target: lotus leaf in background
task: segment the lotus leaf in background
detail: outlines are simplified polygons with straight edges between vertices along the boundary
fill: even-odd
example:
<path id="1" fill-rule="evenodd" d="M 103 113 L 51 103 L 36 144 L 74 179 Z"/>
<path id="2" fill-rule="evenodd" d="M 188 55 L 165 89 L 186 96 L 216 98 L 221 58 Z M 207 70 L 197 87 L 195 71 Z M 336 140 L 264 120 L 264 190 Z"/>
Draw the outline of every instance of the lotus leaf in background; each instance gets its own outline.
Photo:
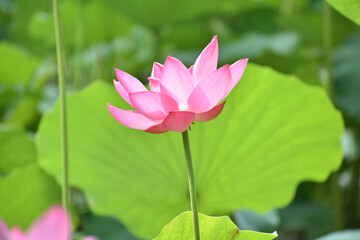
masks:
<path id="1" fill-rule="evenodd" d="M 39 60 L 28 53 L 23 49 L 17 46 L 12 43 L 5 41 L 0 41 L 0 55 L 3 60 L 0 65 L 0 73 L 1 71 L 0 79 L 0 83 L 12 84 L 17 83 L 24 83 L 24 84 L 28 83 L 35 69 L 39 65 Z"/>
<path id="2" fill-rule="evenodd" d="M 331 207 L 321 205 L 312 203 L 300 203 L 295 200 L 293 203 L 286 207 L 279 210 L 280 219 L 279 234 L 279 240 L 287 240 L 293 231 L 301 234 L 306 232 L 306 239 L 311 240 L 330 232 L 335 228 L 335 222 L 334 213 Z"/>
<path id="3" fill-rule="evenodd" d="M 354 119 L 360 124 L 360 70 L 359 66 L 360 58 L 360 33 L 355 35 L 351 36 L 334 52 L 334 63 L 333 73 L 335 89 L 335 101 L 342 110 L 348 116 Z"/>
<path id="4" fill-rule="evenodd" d="M 231 221 L 229 217 L 225 216 L 221 217 L 213 217 L 207 216 L 203 214 L 199 214 L 200 233 L 201 239 L 212 240 L 230 240 L 228 239 L 237 240 L 271 240 L 277 237 L 277 233 L 270 234 L 266 233 L 262 233 L 251 231 L 243 231 L 238 229 L 235 224 Z M 184 212 L 175 218 L 168 224 L 164 227 L 158 237 L 153 240 L 193 240 L 193 233 L 192 216 L 191 212 Z"/>
<path id="5" fill-rule="evenodd" d="M 30 139 L 24 131 L 20 130 L 0 130 L 0 154 L 1 158 L 0 165 L 0 174 L 8 174 L 13 170 L 17 168 L 25 166 L 28 164 L 35 163 L 37 155 L 34 141 Z"/>
<path id="6" fill-rule="evenodd" d="M 89 235 L 96 236 L 102 240 L 139 240 L 130 234 L 127 230 L 116 218 L 108 216 L 98 216 L 90 213 L 83 216 L 82 221 L 82 225 L 84 234 Z"/>
<path id="7" fill-rule="evenodd" d="M 283 75 L 269 68 L 250 64 L 238 85 L 228 97 L 226 106 L 220 116 L 211 122 L 193 125 L 190 134 L 197 185 L 199 208 L 200 212 L 211 215 L 222 215 L 231 213 L 234 209 L 247 208 L 262 212 L 288 204 L 293 198 L 297 185 L 303 180 L 324 181 L 330 173 L 340 166 L 342 159 L 340 140 L 343 130 L 343 122 L 339 113 L 332 105 L 323 89 L 305 84 L 295 77 Z M 159 135 L 148 134 L 121 126 L 108 113 L 105 102 L 110 102 L 120 108 L 125 108 L 129 105 L 120 99 L 113 86 L 98 81 L 82 91 L 68 97 L 70 174 L 70 183 L 84 191 L 91 208 L 96 214 L 109 215 L 113 214 L 133 233 L 140 237 L 149 238 L 158 235 L 162 227 L 174 217 L 190 208 L 188 201 L 188 185 L 180 133 L 167 133 Z M 57 103 L 53 110 L 45 114 L 40 124 L 36 141 L 41 166 L 60 181 L 61 177 L 60 165 L 59 107 Z"/>
<path id="8" fill-rule="evenodd" d="M 34 141 L 28 137 L 24 131 L 17 129 L 5 129 L 5 127 L 0 132 L 0 219 L 3 219 L 11 227 L 15 225 L 25 228 L 40 214 L 52 204 L 60 201 L 60 189 L 54 179 L 39 168 L 36 162 L 37 154 Z"/>
<path id="9" fill-rule="evenodd" d="M 0 121 L 15 125 L 28 127 L 33 125 L 37 115 L 37 104 L 39 99 L 38 95 L 30 91 L 29 91 L 35 71 L 40 62 L 38 58 L 30 54 L 27 49 L 13 43 L 4 40 L 0 42 L 0 55 L 3 60 L 0 65 Z"/>
<path id="10" fill-rule="evenodd" d="M 256 0 L 242 0 L 238 1 L 226 0 L 221 1 L 211 0 L 198 0 L 196 1 L 186 0 L 174 2 L 170 2 L 166 0 L 145 1 L 139 0 L 128 1 L 122 0 L 106 0 L 112 7 L 135 21 L 148 26 L 155 27 L 171 23 L 182 21 L 187 21 L 196 19 L 200 16 L 205 16 L 219 15 L 223 14 L 227 16 L 235 15 L 240 11 L 250 10 L 258 8 L 280 9 L 282 2 L 277 0 L 264 0 L 260 1 Z M 292 3 L 293 8 L 298 9 L 306 6 L 308 0 L 299 0 Z"/>
<path id="11" fill-rule="evenodd" d="M 360 13 L 360 1 L 356 0 L 327 0 L 328 3 L 341 13 L 351 20 L 359 25 L 360 25 L 360 16 L 359 11 Z"/>
<path id="12" fill-rule="evenodd" d="M 35 218 L 42 214 L 49 206 L 59 202 L 61 198 L 60 189 L 55 180 L 39 168 L 37 164 L 34 163 L 24 167 L 13 170 L 7 177 L 0 177 L 0 218 L 4 220 L 9 226 L 9 227 L 18 226 L 24 229 L 28 228 Z"/>
<path id="13" fill-rule="evenodd" d="M 277 210 L 272 210 L 268 212 L 261 214 L 248 210 L 238 210 L 234 212 L 234 217 L 236 224 L 239 228 L 241 230 L 249 230 L 261 232 L 274 232 L 279 226 L 281 219 L 280 221 L 280 216 Z"/>
<path id="14" fill-rule="evenodd" d="M 351 240 L 360 239 L 360 229 L 355 229 L 353 230 L 348 230 L 340 231 L 332 233 L 329 234 L 320 238 L 315 239 L 318 240 Z"/>
<path id="15" fill-rule="evenodd" d="M 130 33 L 134 24 L 106 4 L 102 1 L 91 1 L 87 2 L 79 1 L 62 1 L 61 6 L 64 22 L 64 28 L 66 40 L 68 48 L 73 50 L 79 47 L 79 40 L 82 47 L 87 47 L 94 43 L 98 43 L 102 41 L 112 39 L 120 35 L 126 35 Z M 32 39 L 33 40 L 37 41 L 45 47 L 52 49 L 55 45 L 54 31 L 53 14 L 45 11 L 36 11 L 29 20 L 29 34 Z M 80 34 L 86 34 L 86 37 L 80 37 Z M 118 29 L 115 32 L 114 29 Z"/>

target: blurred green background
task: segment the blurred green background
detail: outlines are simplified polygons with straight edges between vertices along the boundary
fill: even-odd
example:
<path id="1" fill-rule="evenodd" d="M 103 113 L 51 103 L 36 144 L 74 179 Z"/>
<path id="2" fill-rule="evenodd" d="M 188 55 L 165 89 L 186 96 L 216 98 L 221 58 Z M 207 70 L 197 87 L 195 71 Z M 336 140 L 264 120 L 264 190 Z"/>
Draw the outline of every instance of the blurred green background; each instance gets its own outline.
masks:
<path id="1" fill-rule="evenodd" d="M 176 57 L 189 67 L 214 35 L 218 35 L 220 48 L 219 66 L 248 56 L 252 63 L 269 66 L 279 72 L 296 76 L 307 84 L 324 88 L 334 104 L 341 111 L 346 127 L 342 142 L 344 156 L 341 167 L 323 183 L 305 182 L 300 184 L 291 204 L 263 215 L 244 209 L 232 212 L 232 219 L 242 229 L 271 232 L 277 229 L 280 240 L 302 240 L 315 239 L 335 231 L 360 228 L 359 200 L 360 142 L 360 29 L 358 25 L 338 12 L 322 0 L 196 0 L 173 1 L 169 0 L 63 0 L 61 3 L 68 65 L 67 72 L 67 92 L 73 93 L 84 88 L 97 79 L 111 84 L 115 67 L 130 73 L 146 83 L 154 61 L 163 63 L 168 54 Z M 13 202 L 16 197 L 9 197 L 13 189 L 38 187 L 39 191 L 27 193 L 29 198 L 45 192 L 50 196 L 24 211 L 22 219 L 32 219 L 47 206 L 59 200 L 58 185 L 54 179 L 32 162 L 37 158 L 34 140 L 42 115 L 51 109 L 58 96 L 54 32 L 51 0 L 0 0 L 0 153 L 0 217 L 12 215 L 1 204 L 1 198 Z M 105 240 L 116 239 L 136 239 L 114 217 L 98 216 L 91 212 L 81 189 L 73 189 L 75 224 L 80 233 L 94 234 Z M 17 185 L 15 177 L 26 178 L 21 171 L 26 171 L 31 181 L 27 187 Z M 360 238 L 359 234 L 354 238 L 348 238 L 355 240 Z"/>

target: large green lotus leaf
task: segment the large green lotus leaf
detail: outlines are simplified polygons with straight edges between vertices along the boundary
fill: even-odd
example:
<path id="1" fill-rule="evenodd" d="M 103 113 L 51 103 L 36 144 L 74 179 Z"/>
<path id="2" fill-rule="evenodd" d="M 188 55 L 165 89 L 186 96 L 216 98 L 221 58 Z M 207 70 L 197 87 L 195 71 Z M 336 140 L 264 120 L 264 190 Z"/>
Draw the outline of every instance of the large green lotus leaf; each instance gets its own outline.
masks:
<path id="1" fill-rule="evenodd" d="M 60 202 L 60 188 L 53 178 L 47 174 L 36 164 L 31 164 L 31 165 L 11 171 L 13 172 L 5 177 L 0 177 L 0 219 L 3 219 L 10 227 L 19 226 L 24 229 L 25 229 L 40 215 L 48 208 L 55 203 Z"/>
<path id="2" fill-rule="evenodd" d="M 330 172 L 338 168 L 341 162 L 342 154 L 339 138 L 343 132 L 343 124 L 340 114 L 335 110 L 323 89 L 306 85 L 296 78 L 278 73 L 271 69 L 249 64 L 243 78 L 229 96 L 224 110 L 219 117 L 209 123 L 195 123 L 190 134 L 196 178 L 200 211 L 206 214 L 226 214 L 238 208 L 246 208 L 264 212 L 276 207 L 284 206 L 290 202 L 299 182 L 305 180 L 324 181 Z M 136 235 L 142 237 L 154 237 L 165 224 L 180 213 L 189 210 L 189 199 L 186 164 L 182 146 L 181 134 L 175 132 L 156 135 L 124 127 L 111 117 L 106 106 L 106 101 L 120 108 L 129 108 L 112 86 L 98 82 L 80 92 L 68 97 L 70 174 L 70 183 L 84 191 L 93 210 L 98 214 L 114 214 Z M 40 124 L 36 141 L 39 153 L 39 161 L 43 168 L 60 180 L 59 108 L 57 104 L 52 111 L 45 114 Z"/>
<path id="3" fill-rule="evenodd" d="M 225 216 L 221 217 L 213 217 L 207 216 L 203 214 L 199 214 L 200 238 L 208 240 L 230 240 L 228 239 L 237 240 L 271 240 L 277 237 L 276 233 L 272 234 L 262 233 L 251 231 L 242 231 L 237 228 L 235 224 L 231 221 L 229 217 Z M 175 218 L 168 224 L 164 227 L 158 237 L 155 238 L 155 240 L 193 240 L 194 238 L 193 234 L 192 213 L 190 212 L 184 212 Z"/>
<path id="4" fill-rule="evenodd" d="M 19 82 L 23 83 L 27 83 L 32 75 L 35 69 L 39 65 L 39 60 L 30 55 L 24 50 L 17 46 L 3 40 L 0 44 L 0 55 L 3 60 L 0 65 L 0 83 L 4 82 L 11 83 Z"/>
<path id="5" fill-rule="evenodd" d="M 7 174 L 14 169 L 25 166 L 27 164 L 35 162 L 37 156 L 36 149 L 34 141 L 30 139 L 24 131 L 18 130 L 10 130 L 8 131 L 4 130 L 0 130 L 0 172 Z"/>
<path id="6" fill-rule="evenodd" d="M 350 19 L 359 25 L 360 25 L 360 1 L 358 0 L 327 0 L 327 2 L 331 5 L 337 10 L 348 18 Z"/>

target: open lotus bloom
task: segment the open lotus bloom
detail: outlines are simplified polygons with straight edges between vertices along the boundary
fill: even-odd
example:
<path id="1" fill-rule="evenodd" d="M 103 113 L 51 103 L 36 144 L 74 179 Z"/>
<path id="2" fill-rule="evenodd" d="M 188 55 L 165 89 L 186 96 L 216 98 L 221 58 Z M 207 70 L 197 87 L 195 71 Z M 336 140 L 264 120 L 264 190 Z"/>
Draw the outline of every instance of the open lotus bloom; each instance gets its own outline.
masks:
<path id="1" fill-rule="evenodd" d="M 34 224 L 30 229 L 28 233 L 24 233 L 21 229 L 16 227 L 10 230 L 7 227 L 5 223 L 0 220 L 0 240 L 71 240 L 71 221 L 69 215 L 59 206 L 55 206 L 50 209 L 47 213 L 34 223 Z M 81 240 L 97 240 L 96 238 L 92 237 L 86 237 Z"/>
<path id="2" fill-rule="evenodd" d="M 148 78 L 150 87 L 150 91 L 136 78 L 123 71 L 116 69 L 116 75 L 119 81 L 114 80 L 114 84 L 120 96 L 136 110 L 122 110 L 108 104 L 108 108 L 112 116 L 120 123 L 130 128 L 139 129 L 152 133 L 161 133 L 169 131 L 183 132 L 189 128 L 192 122 L 196 121 L 201 122 L 205 122 L 213 119 L 219 115 L 223 109 L 225 102 L 220 103 L 231 91 L 241 78 L 244 72 L 248 59 L 243 59 L 238 61 L 231 65 L 225 65 L 217 70 L 218 54 L 218 43 L 216 35 L 210 43 L 202 52 L 198 57 L 194 65 L 187 69 L 182 62 L 173 57 L 168 57 L 163 65 L 155 62 L 153 66 L 151 77 Z"/>

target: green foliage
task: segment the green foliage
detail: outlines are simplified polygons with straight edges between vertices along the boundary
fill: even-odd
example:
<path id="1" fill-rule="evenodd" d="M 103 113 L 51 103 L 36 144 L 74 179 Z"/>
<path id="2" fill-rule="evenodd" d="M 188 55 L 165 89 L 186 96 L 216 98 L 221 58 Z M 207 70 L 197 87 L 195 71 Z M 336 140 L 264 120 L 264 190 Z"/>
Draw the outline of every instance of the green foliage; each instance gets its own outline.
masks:
<path id="1" fill-rule="evenodd" d="M 360 34 L 351 37 L 341 46 L 337 50 L 334 55 L 334 60 L 336 64 L 333 72 L 335 88 L 335 99 L 338 104 L 343 110 L 349 116 L 353 118 L 358 122 L 360 122 L 360 70 L 359 66 L 360 58 Z"/>
<path id="2" fill-rule="evenodd" d="M 284 206 L 291 201 L 298 183 L 304 180 L 324 181 L 330 173 L 340 166 L 342 153 L 339 139 L 343 131 L 343 123 L 340 115 L 334 108 L 323 90 L 303 84 L 296 78 L 280 74 L 268 68 L 249 64 L 244 77 L 229 96 L 224 110 L 218 118 L 208 123 L 197 123 L 191 128 L 190 137 L 198 190 L 198 200 L 201 212 L 208 214 L 226 214 L 238 208 L 248 208 L 263 212 L 275 207 Z M 142 237 L 154 237 L 167 222 L 180 213 L 189 209 L 188 190 L 185 162 L 180 133 L 170 133 L 155 135 L 127 128 L 117 123 L 110 115 L 106 107 L 106 101 L 120 108 L 130 107 L 117 94 L 116 90 L 106 84 L 99 82 L 68 98 L 69 107 L 70 179 L 71 184 L 83 190 L 92 209 L 99 214 L 114 214 L 135 234 Z M 39 152 L 40 165 L 60 181 L 59 128 L 59 109 L 57 104 L 54 110 L 46 114 L 42 119 L 36 141 Z"/>
<path id="3" fill-rule="evenodd" d="M 92 214 L 88 214 L 83 217 L 83 231 L 85 235 L 90 235 L 95 236 L 102 240 L 136 240 L 136 238 L 129 233 L 123 225 L 118 222 L 115 218 L 111 217 L 101 216 L 97 216 Z"/>
<path id="4" fill-rule="evenodd" d="M 264 214 L 260 214 L 249 210 L 237 210 L 239 211 L 235 211 L 234 215 L 237 225 L 242 230 L 248 230 L 264 232 L 273 232 L 277 229 L 280 222 L 280 217 L 278 211 L 274 210 L 268 212 Z"/>
<path id="5" fill-rule="evenodd" d="M 5 121 L 10 124 L 13 124 L 21 126 L 31 126 L 31 125 L 35 120 L 37 116 L 37 111 L 38 97 L 28 94 L 30 95 L 23 96 L 23 98 L 17 98 L 17 102 L 14 103 L 12 108 L 9 109 L 5 117 Z"/>
<path id="6" fill-rule="evenodd" d="M 24 229 L 25 229 L 38 217 L 53 204 L 60 201 L 60 189 L 53 178 L 48 175 L 35 164 L 31 164 L 31 165 L 11 171 L 13 172 L 5 177 L 0 177 L 0 218 L 4 220 L 10 227 L 19 226 Z M 2 157 L 0 161 L 4 161 Z"/>
<path id="7" fill-rule="evenodd" d="M 117 36 L 128 34 L 133 26 L 133 23 L 119 14 L 103 2 L 101 1 L 91 1 L 87 2 L 83 1 L 63 1 L 61 5 L 64 24 L 64 31 L 67 45 L 72 49 L 88 46 L 92 43 L 111 39 Z M 50 12 L 39 11 L 34 13 L 30 20 L 29 27 L 30 36 L 34 39 L 48 47 L 55 47 L 54 29 L 53 16 Z M 85 32 L 86 38 L 82 37 Z"/>
<path id="8" fill-rule="evenodd" d="M 230 240 L 228 239 L 237 240 L 271 240 L 277 237 L 277 233 L 271 234 L 261 233 L 250 231 L 242 231 L 237 228 L 235 224 L 231 221 L 229 217 L 225 216 L 221 217 L 211 217 L 199 213 L 200 235 L 201 239 L 210 240 Z M 160 234 L 154 240 L 193 240 L 193 235 L 192 212 L 184 212 L 175 218 L 168 224 L 164 227 Z"/>
<path id="9" fill-rule="evenodd" d="M 4 122 L 21 126 L 28 127 L 33 125 L 37 117 L 37 106 L 39 99 L 38 93 L 30 93 L 31 86 L 36 72 L 36 70 L 40 63 L 39 59 L 20 46 L 7 41 L 0 41 L 0 55 L 3 60 L 0 66 L 0 119 Z"/>
<path id="10" fill-rule="evenodd" d="M 356 230 L 348 230 L 336 232 L 332 233 L 320 238 L 315 239 L 317 240 L 351 240 L 360 239 L 360 230 L 358 229 Z"/>
<path id="11" fill-rule="evenodd" d="M 39 65 L 39 60 L 28 54 L 25 50 L 21 49 L 13 44 L 5 41 L 0 41 L 0 54 L 2 61 L 0 65 L 0 83 L 18 83 L 16 82 L 24 83 L 28 83 L 35 69 Z"/>
<path id="12" fill-rule="evenodd" d="M 37 155 L 34 141 L 30 139 L 26 133 L 21 130 L 16 129 L 12 130 L 0 130 L 0 172 L 6 175 L 0 177 L 0 218 L 4 220 L 10 226 L 19 226 L 26 229 L 35 219 L 52 205 L 60 201 L 60 189 L 55 180 L 38 167 L 36 161 Z"/>
<path id="13" fill-rule="evenodd" d="M 7 174 L 14 169 L 25 166 L 36 161 L 36 152 L 35 143 L 27 135 L 24 131 L 18 130 L 14 130 L 6 131 L 0 130 L 0 154 L 1 158 L 0 163 L 0 172 Z"/>
<path id="14" fill-rule="evenodd" d="M 161 26 L 165 23 L 176 23 L 176 22 L 193 20 L 201 16 L 231 15 L 235 15 L 238 12 L 255 9 L 260 9 L 264 7 L 275 9 L 279 9 L 283 2 L 276 0 L 265 0 L 261 1 L 255 0 L 242 0 L 238 1 L 226 0 L 221 1 L 213 0 L 198 0 L 196 1 L 186 0 L 170 3 L 166 0 L 157 0 L 147 1 L 137 0 L 129 1 L 107 0 L 105 1 L 114 7 L 117 10 L 127 16 L 131 19 L 145 25 L 153 27 L 157 27 Z M 309 0 L 298 0 L 293 3 L 295 9 L 303 8 Z"/>
<path id="15" fill-rule="evenodd" d="M 187 0 L 175 2 L 172 3 L 170 8 L 169 6 L 169 2 L 165 0 L 143 1 L 142 0 L 126 1 L 107 0 L 114 8 L 126 15 L 130 18 L 138 22 L 151 26 L 158 26 L 164 23 L 168 23 L 175 22 L 181 20 L 187 20 L 192 18 L 196 16 L 203 15 L 210 12 L 215 12 L 215 10 L 224 10 L 224 8 L 230 9 L 237 5 L 231 2 L 234 1 L 226 0 L 221 2 L 213 0 L 206 1 L 202 0 L 196 1 Z"/>
<path id="16" fill-rule="evenodd" d="M 28 29 L 29 21 L 31 17 L 35 11 L 45 11 L 51 9 L 51 3 L 46 0 L 35 0 L 31 1 L 25 0 L 17 0 L 15 1 L 11 1 L 13 6 L 9 14 L 12 18 L 7 27 L 7 37 L 11 38 L 16 39 L 20 42 L 25 43 L 29 43 L 29 35 L 27 29 Z"/>
<path id="17" fill-rule="evenodd" d="M 284 232 L 288 231 L 295 230 L 300 233 L 306 234 L 307 239 L 313 239 L 329 232 L 333 229 L 335 225 L 334 220 L 334 215 L 331 208 L 314 204 L 296 203 L 288 206 L 284 208 L 279 211 L 281 219 L 281 223 L 280 227 Z M 287 240 L 286 236 L 279 238 L 282 239 Z"/>
<path id="18" fill-rule="evenodd" d="M 16 89 L 13 88 L 15 87 L 5 84 L 0 84 L 0 112 L 6 111 L 8 107 L 12 101 L 16 96 Z"/>
<path id="19" fill-rule="evenodd" d="M 288 55 L 293 52 L 299 43 L 299 37 L 296 33 L 292 32 L 280 32 L 272 35 L 268 35 L 256 33 L 251 33 L 233 42 L 224 45 L 222 49 L 222 57 L 226 59 L 235 59 L 239 57 L 239 52 L 243 56 L 249 56 L 258 57 L 264 55 L 265 52 L 268 51 L 281 55 Z"/>
<path id="20" fill-rule="evenodd" d="M 42 46 L 49 47 L 54 47 L 55 45 L 55 37 L 54 26 L 53 15 L 47 12 L 41 12 L 39 11 L 34 13 L 29 21 L 29 25 L 28 28 L 29 34 L 32 39 L 42 43 Z M 71 39 L 73 42 L 73 35 Z"/>
<path id="21" fill-rule="evenodd" d="M 326 1 L 334 7 L 334 8 L 353 21 L 359 25 L 360 25 L 360 1 L 356 0 L 328 0 Z"/>

